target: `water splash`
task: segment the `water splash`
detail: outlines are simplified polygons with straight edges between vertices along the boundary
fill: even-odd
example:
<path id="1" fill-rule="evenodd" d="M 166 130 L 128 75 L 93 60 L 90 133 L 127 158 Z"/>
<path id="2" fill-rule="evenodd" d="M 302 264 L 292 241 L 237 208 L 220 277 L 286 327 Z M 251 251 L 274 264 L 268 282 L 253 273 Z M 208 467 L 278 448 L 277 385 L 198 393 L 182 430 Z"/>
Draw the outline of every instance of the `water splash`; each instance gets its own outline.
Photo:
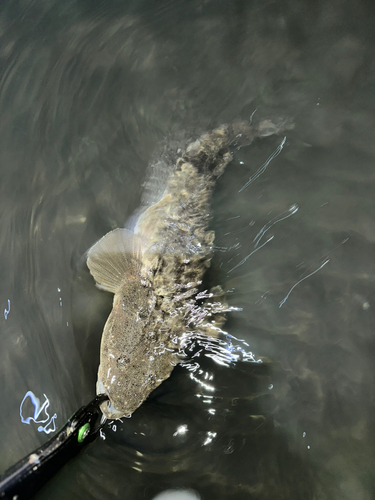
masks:
<path id="1" fill-rule="evenodd" d="M 260 246 L 255 248 L 255 250 L 254 250 L 243 259 L 235 266 L 228 271 L 228 274 L 236 269 L 242 265 L 256 252 L 262 248 L 274 238 L 274 236 L 272 235 L 261 245 Z"/>
<path id="2" fill-rule="evenodd" d="M 267 168 L 269 164 L 273 159 L 279 155 L 282 150 L 284 146 L 286 141 L 286 137 L 284 137 L 282 141 L 278 147 L 276 149 L 269 157 L 266 161 L 249 179 L 241 188 L 238 192 L 240 193 L 241 192 L 245 189 L 261 175 L 262 175 Z"/>
<path id="3" fill-rule="evenodd" d="M 233 363 L 240 361 L 245 362 L 261 363 L 261 360 L 255 358 L 254 354 L 246 349 L 250 345 L 243 340 L 237 338 L 224 331 L 220 331 L 224 338 L 213 338 L 195 331 L 185 352 L 197 350 L 191 358 L 187 360 L 182 360 L 181 365 L 193 373 L 200 369 L 200 365 L 197 359 L 202 355 L 209 358 L 213 359 L 217 364 L 228 367 Z"/>
<path id="4" fill-rule="evenodd" d="M 274 237 L 272 234 L 265 242 L 260 245 L 259 244 L 261 240 L 268 230 L 276 224 L 290 217 L 296 213 L 299 209 L 298 204 L 293 204 L 288 210 L 278 215 L 272 219 L 265 225 L 262 228 L 258 233 L 253 240 L 254 245 L 254 249 L 236 265 L 228 271 L 228 274 L 235 270 L 239 267 L 243 265 L 253 254 L 262 248 L 271 241 Z"/>
<path id="5" fill-rule="evenodd" d="M 288 293 L 284 298 L 279 304 L 279 308 L 283 307 L 282 306 L 286 301 L 289 297 L 294 288 L 299 284 L 306 279 L 310 277 L 316 273 L 324 267 L 330 260 L 331 259 L 327 259 L 318 269 L 314 270 L 314 271 L 298 281 L 299 282 L 295 283 Z"/>
<path id="6" fill-rule="evenodd" d="M 40 399 L 31 391 L 27 391 L 27 392 L 21 402 L 20 407 L 20 414 L 21 422 L 30 425 L 30 422 L 33 422 L 37 424 L 46 424 L 44 425 L 39 425 L 37 429 L 39 433 L 40 432 L 45 432 L 46 434 L 50 434 L 56 430 L 55 421 L 57 417 L 56 412 L 51 418 L 47 410 L 50 404 L 48 397 L 44 394 L 42 395 L 46 398 L 42 405 Z M 23 417 L 23 406 L 28 398 L 29 398 L 31 402 L 34 407 L 33 416 Z M 41 415 L 44 411 L 45 418 L 41 418 Z"/>
<path id="7" fill-rule="evenodd" d="M 288 210 L 277 216 L 271 220 L 261 229 L 253 240 L 255 244 L 254 248 L 256 248 L 264 235 L 270 228 L 279 222 L 284 220 L 295 214 L 298 210 L 299 208 L 297 204 L 293 204 Z"/>

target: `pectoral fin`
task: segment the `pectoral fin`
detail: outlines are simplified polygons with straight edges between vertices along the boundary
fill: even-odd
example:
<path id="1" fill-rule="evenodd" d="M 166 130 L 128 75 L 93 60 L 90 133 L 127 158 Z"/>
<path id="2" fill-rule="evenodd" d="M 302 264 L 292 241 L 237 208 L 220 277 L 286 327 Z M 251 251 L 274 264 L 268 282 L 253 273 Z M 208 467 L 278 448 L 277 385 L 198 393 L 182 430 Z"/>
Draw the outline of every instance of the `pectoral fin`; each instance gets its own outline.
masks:
<path id="1" fill-rule="evenodd" d="M 115 293 L 122 287 L 125 282 L 139 277 L 141 265 L 141 238 L 128 230 L 119 228 L 108 233 L 89 249 L 87 256 L 87 265 L 96 282 L 98 287 L 103 290 Z"/>

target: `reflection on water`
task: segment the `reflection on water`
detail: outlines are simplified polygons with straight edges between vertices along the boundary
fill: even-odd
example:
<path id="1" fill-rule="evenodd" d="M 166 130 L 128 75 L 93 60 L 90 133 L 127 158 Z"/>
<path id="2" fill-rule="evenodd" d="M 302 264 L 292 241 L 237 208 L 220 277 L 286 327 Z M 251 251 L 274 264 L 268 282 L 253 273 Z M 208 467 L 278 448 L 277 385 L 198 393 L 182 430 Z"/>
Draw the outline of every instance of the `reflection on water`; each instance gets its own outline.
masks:
<path id="1" fill-rule="evenodd" d="M 169 160 L 170 154 L 205 130 L 237 118 L 292 116 L 296 127 L 283 137 L 270 137 L 246 147 L 232 147 L 233 161 L 217 185 L 212 206 L 217 249 L 203 289 L 219 285 L 226 291 L 229 311 L 221 340 L 213 342 L 200 334 L 189 340 L 190 356 L 131 418 L 106 425 L 104 435 L 59 473 L 37 498 L 151 499 L 168 490 L 187 490 L 203 499 L 345 499 L 370 500 L 374 495 L 374 277 L 375 273 L 374 172 L 374 6 L 365 0 L 342 2 L 212 0 L 106 2 L 13 0 L 0 5 L 0 176 L 0 302 L 2 306 L 0 363 L 2 402 L 0 409 L 1 471 L 47 439 L 35 426 L 21 424 L 18 406 L 31 387 L 36 395 L 47 394 L 59 425 L 94 396 L 101 332 L 113 299 L 96 289 L 85 266 L 84 252 L 110 229 L 123 226 L 140 203 L 147 165 Z"/>
<path id="2" fill-rule="evenodd" d="M 168 490 L 164 491 L 156 496 L 155 496 L 153 500 L 200 500 L 201 497 L 194 491 L 193 490 L 179 489 L 178 490 L 174 489 L 175 490 Z"/>
<path id="3" fill-rule="evenodd" d="M 279 304 L 279 308 L 283 307 L 282 306 L 286 301 L 289 297 L 291 293 L 297 285 L 299 285 L 301 282 L 310 277 L 316 273 L 321 269 L 327 264 L 329 263 L 330 259 L 327 259 L 314 271 L 307 275 L 302 278 L 294 284 L 287 294 L 282 300 Z"/>
<path id="4" fill-rule="evenodd" d="M 55 432 L 56 428 L 55 420 L 57 417 L 56 412 L 54 415 L 50 416 L 47 410 L 50 404 L 47 396 L 43 394 L 45 400 L 41 405 L 40 399 L 31 391 L 27 391 L 27 392 L 21 402 L 19 411 L 21 420 L 21 422 L 30 425 L 31 421 L 37 424 L 43 423 L 45 425 L 37 427 L 38 432 L 43 432 L 47 434 Z M 32 416 L 24 416 L 24 413 L 32 413 Z M 33 409 L 30 408 L 30 404 L 28 404 L 28 398 L 31 403 L 33 407 Z M 45 418 L 41 414 L 45 413 Z M 29 408 L 25 409 L 26 405 Z"/>
<path id="5" fill-rule="evenodd" d="M 6 321 L 8 317 L 8 315 L 10 312 L 10 301 L 9 298 L 7 302 L 8 302 L 7 308 L 4 309 L 4 317 Z"/>
<path id="6" fill-rule="evenodd" d="M 270 163 L 275 157 L 279 155 L 283 148 L 285 144 L 286 140 L 286 136 L 285 136 L 279 145 L 275 150 L 268 158 L 264 164 L 252 175 L 251 176 L 247 182 L 242 186 L 238 192 L 240 193 L 241 192 L 245 189 L 253 182 L 261 176 L 265 171 Z"/>

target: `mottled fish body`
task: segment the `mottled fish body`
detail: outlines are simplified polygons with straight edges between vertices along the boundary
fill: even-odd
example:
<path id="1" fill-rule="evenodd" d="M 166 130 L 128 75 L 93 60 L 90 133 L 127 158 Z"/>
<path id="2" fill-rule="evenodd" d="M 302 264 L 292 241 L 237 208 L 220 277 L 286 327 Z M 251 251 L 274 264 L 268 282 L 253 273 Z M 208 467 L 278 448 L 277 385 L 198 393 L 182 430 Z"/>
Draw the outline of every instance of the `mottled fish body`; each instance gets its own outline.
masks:
<path id="1" fill-rule="evenodd" d="M 183 354 L 183 344 L 187 334 L 188 312 L 187 303 L 193 302 L 212 255 L 214 232 L 208 229 L 210 218 L 210 201 L 216 179 L 221 175 L 232 158 L 227 148 L 236 138 L 249 145 L 254 138 L 268 136 L 290 127 L 290 122 L 280 120 L 273 122 L 265 120 L 256 126 L 241 122 L 230 125 L 224 125 L 204 135 L 189 145 L 170 172 L 158 200 L 144 210 L 138 218 L 133 232 L 126 229 L 116 229 L 107 234 L 88 251 L 87 264 L 99 288 L 114 293 L 113 308 L 105 325 L 102 338 L 97 387 L 97 393 L 107 393 L 110 401 L 102 406 L 103 414 L 109 418 L 119 418 L 132 414 L 158 385 L 169 376 Z"/>

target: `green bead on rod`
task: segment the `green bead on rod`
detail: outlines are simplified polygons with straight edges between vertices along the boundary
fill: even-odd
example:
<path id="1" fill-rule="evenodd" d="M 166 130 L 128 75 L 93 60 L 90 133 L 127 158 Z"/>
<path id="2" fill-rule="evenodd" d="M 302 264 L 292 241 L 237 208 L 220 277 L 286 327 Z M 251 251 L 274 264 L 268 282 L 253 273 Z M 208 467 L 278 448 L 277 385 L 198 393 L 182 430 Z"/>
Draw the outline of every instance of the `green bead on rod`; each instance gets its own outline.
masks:
<path id="1" fill-rule="evenodd" d="M 79 443 L 82 443 L 89 433 L 90 429 L 90 425 L 89 423 L 85 423 L 79 430 L 77 439 Z"/>

